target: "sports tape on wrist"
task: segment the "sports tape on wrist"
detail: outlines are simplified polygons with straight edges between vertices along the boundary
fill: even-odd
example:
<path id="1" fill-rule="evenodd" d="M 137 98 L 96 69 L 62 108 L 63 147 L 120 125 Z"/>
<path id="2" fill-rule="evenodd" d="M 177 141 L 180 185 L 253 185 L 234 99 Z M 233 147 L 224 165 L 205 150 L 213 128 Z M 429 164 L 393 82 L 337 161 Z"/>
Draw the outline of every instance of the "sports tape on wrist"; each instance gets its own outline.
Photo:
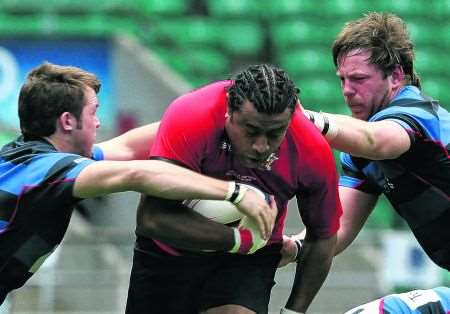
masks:
<path id="1" fill-rule="evenodd" d="M 322 134 L 329 140 L 330 140 L 336 137 L 338 133 L 339 129 L 337 124 L 332 116 L 332 115 L 322 112 L 318 113 L 322 116 L 324 122 L 323 125 Z"/>
<path id="2" fill-rule="evenodd" d="M 305 240 L 299 239 L 294 239 L 294 243 L 296 244 L 297 248 L 297 253 L 294 260 L 297 262 L 299 262 L 300 254 L 301 248 L 302 250 L 303 242 Z"/>
<path id="3" fill-rule="evenodd" d="M 233 247 L 229 252 L 230 253 L 248 254 L 252 254 L 251 249 L 252 251 L 253 245 L 253 236 L 250 230 L 249 230 L 245 228 L 237 228 L 233 227 L 235 243 Z"/>
<path id="4" fill-rule="evenodd" d="M 239 195 L 241 186 L 238 184 L 236 184 L 235 183 L 233 192 L 230 198 L 229 199 L 230 202 L 234 204 L 235 204 L 235 202 Z"/>
<path id="5" fill-rule="evenodd" d="M 244 197 L 248 189 L 247 187 L 237 184 L 239 186 L 238 193 L 237 197 L 231 202 L 236 205 L 244 198 Z"/>
<path id="6" fill-rule="evenodd" d="M 332 115 L 325 113 L 321 111 L 320 112 L 316 112 L 308 110 L 305 110 L 305 114 L 309 119 L 328 140 L 330 140 L 336 137 L 338 133 L 338 127 Z"/>
<path id="7" fill-rule="evenodd" d="M 229 249 L 229 253 L 236 253 L 238 252 L 241 245 L 241 237 L 239 229 L 233 227 L 234 237 L 234 241 L 235 241 L 234 245 L 230 251 Z"/>
<path id="8" fill-rule="evenodd" d="M 235 181 L 232 181 L 228 182 L 228 189 L 227 193 L 225 197 L 225 200 L 228 201 L 230 200 L 232 196 L 234 191 L 235 191 L 235 187 L 236 185 Z"/>

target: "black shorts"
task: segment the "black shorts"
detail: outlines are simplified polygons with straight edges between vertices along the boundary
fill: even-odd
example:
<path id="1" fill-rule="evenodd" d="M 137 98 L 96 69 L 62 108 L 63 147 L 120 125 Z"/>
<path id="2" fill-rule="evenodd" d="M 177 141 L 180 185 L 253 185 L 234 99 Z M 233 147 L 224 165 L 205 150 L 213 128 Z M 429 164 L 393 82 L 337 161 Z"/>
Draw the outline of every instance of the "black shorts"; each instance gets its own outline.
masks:
<path id="1" fill-rule="evenodd" d="M 134 253 L 126 311 L 127 314 L 197 314 L 210 308 L 228 304 L 234 304 L 243 306 L 257 313 L 267 313 L 271 290 L 274 284 L 274 277 L 280 257 L 281 244 L 272 245 L 263 249 L 252 255 L 227 254 L 212 256 L 170 256 L 161 251 L 152 241 L 138 239 Z"/>

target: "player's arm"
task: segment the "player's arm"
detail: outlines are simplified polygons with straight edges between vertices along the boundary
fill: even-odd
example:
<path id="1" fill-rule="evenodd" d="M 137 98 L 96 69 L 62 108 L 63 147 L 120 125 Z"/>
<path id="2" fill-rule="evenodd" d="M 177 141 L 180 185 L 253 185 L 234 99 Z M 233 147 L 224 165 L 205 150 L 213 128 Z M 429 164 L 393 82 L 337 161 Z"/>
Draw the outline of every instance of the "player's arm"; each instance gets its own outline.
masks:
<path id="1" fill-rule="evenodd" d="M 340 218 L 342 211 L 338 189 L 338 178 L 334 160 L 330 148 L 320 138 L 316 143 L 317 150 L 311 152 L 315 154 L 315 163 L 322 165 L 313 169 L 309 177 L 307 192 L 301 191 L 297 196 L 297 203 L 304 225 L 307 227 L 302 249 L 299 256 L 293 286 L 286 306 L 280 313 L 305 313 L 323 283 L 329 272 L 335 253 Z"/>
<path id="2" fill-rule="evenodd" d="M 344 115 L 317 112 L 305 110 L 307 116 L 325 136 L 332 147 L 336 149 L 350 154 L 357 157 L 361 157 L 373 160 L 395 159 L 404 153 L 409 149 L 411 144 L 410 137 L 405 128 L 398 123 L 392 120 L 385 120 L 373 122 L 369 122 L 357 119 Z"/>
<path id="3" fill-rule="evenodd" d="M 322 239 L 312 237 L 307 231 L 303 248 L 300 254 L 300 259 L 297 265 L 295 277 L 292 290 L 285 308 L 289 310 L 281 312 L 289 313 L 290 310 L 295 311 L 291 313 L 305 313 L 310 304 L 322 285 L 329 272 L 333 260 L 337 236 L 335 235 L 331 237 Z"/>
<path id="4" fill-rule="evenodd" d="M 361 230 L 370 214 L 373 210 L 378 199 L 379 198 L 375 195 L 367 193 L 349 187 L 339 186 L 339 193 L 343 209 L 343 213 L 340 219 L 340 227 L 337 234 L 336 255 L 345 250 L 355 239 Z M 298 234 L 283 237 L 283 247 L 281 251 L 282 255 L 279 265 L 280 268 L 292 262 L 299 261 L 300 253 L 303 248 L 304 239 L 306 235 L 306 228 Z"/>
<path id="5" fill-rule="evenodd" d="M 237 185 L 205 176 L 187 169 L 167 162 L 156 160 L 136 160 L 134 161 L 100 161 L 94 162 L 84 168 L 77 177 L 74 185 L 73 196 L 80 198 L 89 198 L 125 191 L 134 191 L 167 199 L 209 199 L 222 200 L 234 198 L 240 201 L 236 204 L 240 210 L 254 218 L 263 238 L 268 238 L 273 228 L 273 221 L 276 214 L 276 207 L 274 203 L 270 205 L 252 190 L 242 189 L 237 189 Z M 234 196 L 236 192 L 240 195 Z"/>
<path id="6" fill-rule="evenodd" d="M 138 208 L 137 219 L 136 234 L 146 237 L 158 240 L 165 244 L 176 248 L 193 251 L 209 251 L 226 252 L 232 249 L 236 242 L 235 237 L 234 230 L 228 226 L 215 222 L 199 214 L 190 208 L 183 205 L 180 201 L 176 201 L 152 197 L 143 195 Z"/>
<path id="7" fill-rule="evenodd" d="M 338 237 L 337 241 L 336 254 L 338 254 L 347 248 L 355 239 L 361 230 L 367 219 L 373 210 L 378 199 L 376 195 L 369 194 L 349 187 L 339 186 L 339 193 L 343 209 L 343 213 L 340 220 L 340 228 L 338 232 Z"/>
<path id="8" fill-rule="evenodd" d="M 106 141 L 96 144 L 101 149 L 106 160 L 127 160 L 148 159 L 153 142 L 155 138 L 159 126 L 159 122 L 155 122 L 150 124 L 133 129 L 121 135 Z"/>

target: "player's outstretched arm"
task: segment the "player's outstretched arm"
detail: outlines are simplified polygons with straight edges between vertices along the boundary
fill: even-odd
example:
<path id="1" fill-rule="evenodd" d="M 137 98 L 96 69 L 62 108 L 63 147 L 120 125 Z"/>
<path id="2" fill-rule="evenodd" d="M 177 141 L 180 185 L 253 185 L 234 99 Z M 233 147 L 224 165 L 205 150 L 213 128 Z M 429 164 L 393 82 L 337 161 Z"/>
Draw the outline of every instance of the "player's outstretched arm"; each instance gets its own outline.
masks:
<path id="1" fill-rule="evenodd" d="M 85 198 L 95 197 L 117 192 L 128 191 L 136 191 L 145 194 L 167 199 L 177 200 L 192 199 L 205 199 L 224 200 L 234 193 L 230 186 L 236 186 L 228 182 L 208 177 L 173 164 L 157 160 L 136 160 L 134 161 L 101 161 L 95 162 L 83 169 L 76 179 L 73 193 L 74 197 Z M 271 205 L 267 204 L 266 200 L 252 191 L 246 191 L 242 196 L 238 205 L 243 212 L 250 212 L 256 215 L 258 219 L 258 226 L 265 239 L 269 237 L 273 228 L 275 201 Z"/>
<path id="2" fill-rule="evenodd" d="M 338 237 L 336 249 L 336 255 L 345 250 L 355 239 L 361 230 L 370 214 L 373 210 L 378 199 L 377 196 L 347 187 L 339 186 L 339 193 L 343 209 L 343 213 L 340 219 L 340 228 L 338 231 Z"/>
<path id="3" fill-rule="evenodd" d="M 159 122 L 155 122 L 131 130 L 121 135 L 106 141 L 96 144 L 96 146 L 100 147 L 104 155 L 104 159 L 109 160 L 131 160 L 148 159 L 153 142 L 155 138 L 159 126 Z"/>
<path id="4" fill-rule="evenodd" d="M 411 144 L 409 135 L 405 129 L 398 123 L 391 120 L 387 120 L 372 122 L 364 121 L 343 115 L 304 110 L 305 115 L 309 118 L 327 139 L 330 145 L 334 148 L 340 151 L 346 152 L 354 156 L 366 158 L 373 160 L 395 159 L 408 150 Z"/>

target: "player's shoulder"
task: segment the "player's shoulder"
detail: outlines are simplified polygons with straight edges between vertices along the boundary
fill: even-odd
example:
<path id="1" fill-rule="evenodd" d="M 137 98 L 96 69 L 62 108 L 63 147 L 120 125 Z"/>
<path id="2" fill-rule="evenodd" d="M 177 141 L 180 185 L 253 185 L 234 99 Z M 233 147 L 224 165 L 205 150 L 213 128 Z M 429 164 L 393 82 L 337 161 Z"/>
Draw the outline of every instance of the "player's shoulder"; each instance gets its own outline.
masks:
<path id="1" fill-rule="evenodd" d="M 226 96 L 228 86 L 231 84 L 230 81 L 218 81 L 193 90 L 175 99 L 168 107 L 163 117 L 163 120 L 169 119 L 173 122 L 183 124 L 191 122 L 196 123 L 197 127 L 202 124 L 206 123 L 210 120 L 214 121 L 219 117 L 223 117 L 227 109 Z"/>
<path id="2" fill-rule="evenodd" d="M 394 101 L 376 113 L 371 117 L 369 121 L 377 121 L 382 120 L 388 118 L 394 118 L 408 117 L 418 121 L 424 120 L 437 119 L 438 116 L 437 111 L 440 106 L 438 102 L 433 100 L 421 99 L 400 99 L 395 101 Z"/>

